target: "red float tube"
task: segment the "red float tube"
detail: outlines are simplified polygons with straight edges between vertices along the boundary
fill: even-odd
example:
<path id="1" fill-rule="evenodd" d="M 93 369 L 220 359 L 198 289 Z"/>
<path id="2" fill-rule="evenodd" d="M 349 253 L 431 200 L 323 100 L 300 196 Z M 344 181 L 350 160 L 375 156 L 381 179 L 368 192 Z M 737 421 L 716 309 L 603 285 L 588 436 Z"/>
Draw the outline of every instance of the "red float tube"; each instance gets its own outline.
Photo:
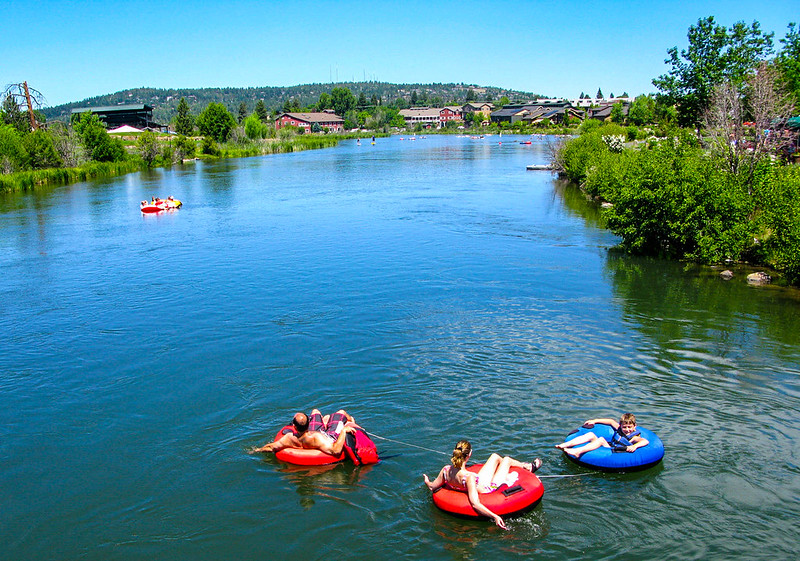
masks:
<path id="1" fill-rule="evenodd" d="M 275 453 L 277 459 L 291 464 L 307 466 L 324 465 L 332 464 L 340 462 L 346 459 L 347 455 L 344 451 L 335 456 L 318 450 L 310 449 L 286 448 Z M 293 426 L 287 425 L 278 432 L 274 440 L 275 441 L 279 440 L 282 436 L 288 432 L 293 432 Z"/>
<path id="2" fill-rule="evenodd" d="M 511 467 L 511 471 L 518 472 L 518 480 L 512 487 L 502 486 L 498 489 L 490 493 L 480 494 L 481 503 L 495 513 L 502 516 L 516 514 L 532 509 L 541 501 L 544 491 L 542 483 L 536 475 L 524 469 Z M 472 508 L 466 492 L 452 490 L 445 487 L 441 487 L 433 493 L 433 503 L 442 510 L 457 516 L 472 518 L 484 518 Z M 478 473 L 483 464 L 476 464 L 468 467 L 467 471 Z"/>

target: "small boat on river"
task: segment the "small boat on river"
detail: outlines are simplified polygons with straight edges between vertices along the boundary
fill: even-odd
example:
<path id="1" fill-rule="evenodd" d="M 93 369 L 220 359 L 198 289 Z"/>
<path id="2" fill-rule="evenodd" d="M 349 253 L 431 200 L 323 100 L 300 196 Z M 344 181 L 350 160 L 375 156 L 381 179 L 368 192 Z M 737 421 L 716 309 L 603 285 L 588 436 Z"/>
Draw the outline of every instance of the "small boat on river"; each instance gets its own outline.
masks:
<path id="1" fill-rule="evenodd" d="M 173 210 L 182 207 L 182 202 L 169 195 L 168 199 L 153 198 L 151 202 L 141 201 L 140 206 L 141 213 L 156 213 L 169 210 Z"/>

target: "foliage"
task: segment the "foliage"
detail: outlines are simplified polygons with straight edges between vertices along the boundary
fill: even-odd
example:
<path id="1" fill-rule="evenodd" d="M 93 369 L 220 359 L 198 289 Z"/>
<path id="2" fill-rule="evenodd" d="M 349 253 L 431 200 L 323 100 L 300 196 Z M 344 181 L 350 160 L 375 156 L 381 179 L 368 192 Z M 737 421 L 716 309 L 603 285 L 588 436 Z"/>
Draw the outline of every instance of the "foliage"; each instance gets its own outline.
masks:
<path id="1" fill-rule="evenodd" d="M 27 116 L 27 112 L 22 112 L 19 107 L 13 95 L 9 94 L 6 97 L 2 105 L 2 123 L 13 126 L 17 131 L 24 134 L 30 131 L 30 123 Z"/>
<path id="2" fill-rule="evenodd" d="M 264 102 L 261 98 L 256 104 L 254 112 L 263 123 L 267 122 L 269 118 L 269 115 Z"/>
<path id="3" fill-rule="evenodd" d="M 51 168 L 42 170 L 24 171 L 7 175 L 0 175 L 0 192 L 20 191 L 31 190 L 43 185 L 60 185 L 102 177 L 119 175 L 137 170 L 141 164 L 135 160 L 127 160 L 119 162 L 90 162 L 78 168 Z"/>
<path id="4" fill-rule="evenodd" d="M 606 215 L 608 227 L 623 239 L 622 246 L 631 253 L 714 262 L 740 259 L 748 247 L 753 232 L 748 217 L 753 210 L 753 203 L 736 177 L 719 171 L 701 150 L 686 143 L 668 139 L 651 148 L 617 155 L 607 153 L 587 177 L 587 190 L 598 192 L 612 204 Z"/>
<path id="5" fill-rule="evenodd" d="M 327 109 L 332 109 L 333 107 L 332 102 L 331 95 L 326 92 L 322 92 L 319 97 L 319 99 L 316 105 L 316 111 L 321 112 Z"/>
<path id="6" fill-rule="evenodd" d="M 234 118 L 223 104 L 212 102 L 203 110 L 197 118 L 197 126 L 199 131 L 203 136 L 211 138 L 218 142 L 225 142 L 236 123 Z"/>
<path id="7" fill-rule="evenodd" d="M 0 172 L 7 174 L 24 169 L 25 164 L 26 152 L 22 142 L 22 137 L 16 128 L 13 125 L 8 124 L 0 126 Z"/>
<path id="8" fill-rule="evenodd" d="M 344 116 L 347 112 L 355 108 L 356 104 L 356 98 L 348 88 L 338 87 L 331 90 L 331 104 L 336 114 Z"/>
<path id="9" fill-rule="evenodd" d="M 612 107 L 610 118 L 613 123 L 622 124 L 624 121 L 624 113 L 623 106 L 622 102 L 616 102 Z"/>
<path id="10" fill-rule="evenodd" d="M 653 123 L 655 120 L 655 115 L 656 103 L 652 96 L 648 95 L 641 95 L 636 97 L 631 104 L 629 109 L 628 120 L 633 124 L 639 126 L 646 124 Z"/>
<path id="11" fill-rule="evenodd" d="M 119 139 L 112 139 L 108 134 L 103 124 L 96 114 L 87 111 L 83 113 L 75 121 L 73 126 L 92 160 L 100 162 L 112 162 L 124 160 L 126 154 L 123 145 Z"/>
<path id="12" fill-rule="evenodd" d="M 800 106 L 800 28 L 796 28 L 796 23 L 789 23 L 787 35 L 780 41 L 783 46 L 776 59 L 776 63 L 781 73 L 783 87 L 794 96 L 794 101 L 797 106 Z"/>
<path id="13" fill-rule="evenodd" d="M 625 137 L 627 131 L 618 125 L 612 124 L 603 124 L 595 120 L 587 120 L 581 126 L 581 136 L 562 145 L 555 156 L 554 165 L 571 180 L 580 183 L 585 180 L 590 169 L 596 162 L 597 158 L 604 153 L 609 151 L 609 145 L 603 137 Z"/>
<path id="14" fill-rule="evenodd" d="M 243 101 L 239 103 L 237 123 L 242 124 L 244 120 L 247 116 L 247 104 Z"/>
<path id="15" fill-rule="evenodd" d="M 39 129 L 24 136 L 22 144 L 25 150 L 25 155 L 26 169 L 37 170 L 49 168 L 62 167 L 62 162 L 61 158 L 55 147 L 51 135 L 43 130 Z"/>
<path id="16" fill-rule="evenodd" d="M 749 27 L 743 22 L 737 22 L 729 29 L 716 23 L 711 16 L 699 20 L 696 26 L 690 26 L 688 33 L 688 48 L 679 52 L 676 46 L 669 49 L 667 63 L 672 67 L 667 73 L 653 80 L 653 84 L 660 90 L 668 103 L 677 106 L 679 123 L 683 126 L 697 126 L 700 122 L 704 111 L 708 107 L 713 87 L 727 80 L 739 85 L 749 71 L 772 52 L 773 33 L 763 34 L 757 20 Z"/>
<path id="17" fill-rule="evenodd" d="M 173 158 L 178 161 L 194 158 L 197 146 L 195 141 L 182 135 L 178 135 L 172 143 L 173 145 Z"/>
<path id="18" fill-rule="evenodd" d="M 216 156 L 220 155 L 220 150 L 212 137 L 206 136 L 202 139 L 201 149 L 202 153 L 206 155 Z"/>
<path id="19" fill-rule="evenodd" d="M 256 113 L 253 113 L 244 120 L 244 130 L 247 137 L 252 140 L 266 138 L 269 128 L 259 117 Z"/>
<path id="20" fill-rule="evenodd" d="M 60 160 L 65 167 L 77 167 L 85 163 L 88 159 L 86 148 L 83 146 L 75 129 L 57 121 L 52 123 L 48 126 L 47 131 L 52 139 L 54 147 L 58 153 Z"/>
<path id="21" fill-rule="evenodd" d="M 710 101 L 710 106 L 704 115 L 704 125 L 709 137 L 710 150 L 727 170 L 734 174 L 741 174 L 748 187 L 752 184 L 755 167 L 766 155 L 773 154 L 784 141 L 781 129 L 787 118 L 791 116 L 793 107 L 788 97 L 776 87 L 777 75 L 775 68 L 767 63 L 761 63 L 757 69 L 746 77 L 744 87 L 739 89 L 729 80 L 715 88 Z"/>
<path id="22" fill-rule="evenodd" d="M 758 201 L 761 210 L 756 219 L 761 241 L 759 256 L 762 260 L 785 272 L 788 281 L 794 284 L 800 284 L 800 165 L 783 167 L 763 166 L 756 175 L 754 194 Z"/>
<path id="23" fill-rule="evenodd" d="M 177 115 L 175 119 L 175 132 L 180 135 L 191 135 L 194 130 L 194 126 L 192 117 L 190 113 L 190 109 L 186 99 L 182 97 L 177 108 Z"/>
<path id="24" fill-rule="evenodd" d="M 160 153 L 161 148 L 155 134 L 151 131 L 145 131 L 139 135 L 136 141 L 137 150 L 146 167 L 152 167 Z"/>

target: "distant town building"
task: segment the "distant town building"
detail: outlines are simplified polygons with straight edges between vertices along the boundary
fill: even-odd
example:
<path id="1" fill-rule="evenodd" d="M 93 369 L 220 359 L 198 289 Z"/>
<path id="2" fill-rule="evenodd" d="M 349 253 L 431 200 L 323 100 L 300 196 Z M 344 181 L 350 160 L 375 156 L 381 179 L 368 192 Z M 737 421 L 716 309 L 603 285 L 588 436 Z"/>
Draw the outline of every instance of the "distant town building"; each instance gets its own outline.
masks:
<path id="1" fill-rule="evenodd" d="M 162 130 L 166 127 L 153 121 L 153 107 L 145 104 L 136 104 L 134 105 L 126 105 L 99 107 L 85 107 L 72 109 L 71 114 L 76 115 L 89 112 L 94 114 L 110 129 L 116 128 L 126 125 L 140 129 L 149 129 Z"/>
<path id="2" fill-rule="evenodd" d="M 526 104 L 509 104 L 498 110 L 491 113 L 491 122 L 500 123 L 506 122 L 512 124 L 519 122 L 536 125 L 546 119 L 551 122 L 560 123 L 564 121 L 565 116 L 575 119 L 583 120 L 586 116 L 585 112 L 572 106 L 571 102 L 567 100 L 540 99 Z"/>
<path id="3" fill-rule="evenodd" d="M 405 120 L 406 124 L 415 125 L 420 124 L 427 128 L 440 128 L 440 109 L 436 108 L 422 107 L 411 107 L 413 108 L 400 110 L 399 113 Z"/>
<path id="4" fill-rule="evenodd" d="M 283 113 L 278 116 L 275 121 L 275 128 L 278 130 L 286 126 L 293 126 L 305 129 L 305 132 L 311 132 L 314 124 L 327 129 L 332 132 L 342 132 L 344 129 L 344 119 L 341 117 L 331 112 L 313 112 L 311 113 Z"/>
<path id="5" fill-rule="evenodd" d="M 452 121 L 463 122 L 463 108 L 460 106 L 446 106 L 440 110 L 440 120 L 441 126 L 444 126 L 447 122 Z"/>
<path id="6" fill-rule="evenodd" d="M 494 105 L 489 102 L 470 102 L 462 105 L 462 114 L 465 115 L 468 113 L 482 113 L 487 120 L 494 109 Z"/>
<path id="7" fill-rule="evenodd" d="M 614 105 L 614 103 L 621 102 L 624 104 L 630 104 L 633 100 L 629 97 L 594 98 L 588 98 L 568 100 L 574 107 L 587 108 L 593 106 L 600 106 L 608 104 Z"/>

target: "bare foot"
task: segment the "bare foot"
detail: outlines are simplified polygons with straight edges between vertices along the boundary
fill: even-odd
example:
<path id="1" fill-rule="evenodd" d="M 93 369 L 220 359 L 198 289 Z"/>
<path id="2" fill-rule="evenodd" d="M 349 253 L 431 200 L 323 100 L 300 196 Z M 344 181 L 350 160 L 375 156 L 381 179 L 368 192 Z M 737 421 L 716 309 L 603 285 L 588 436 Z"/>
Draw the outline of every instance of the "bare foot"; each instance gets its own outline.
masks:
<path id="1" fill-rule="evenodd" d="M 535 473 L 542 465 L 542 461 L 540 458 L 536 458 L 532 463 L 523 463 L 523 468 L 533 473 Z"/>

